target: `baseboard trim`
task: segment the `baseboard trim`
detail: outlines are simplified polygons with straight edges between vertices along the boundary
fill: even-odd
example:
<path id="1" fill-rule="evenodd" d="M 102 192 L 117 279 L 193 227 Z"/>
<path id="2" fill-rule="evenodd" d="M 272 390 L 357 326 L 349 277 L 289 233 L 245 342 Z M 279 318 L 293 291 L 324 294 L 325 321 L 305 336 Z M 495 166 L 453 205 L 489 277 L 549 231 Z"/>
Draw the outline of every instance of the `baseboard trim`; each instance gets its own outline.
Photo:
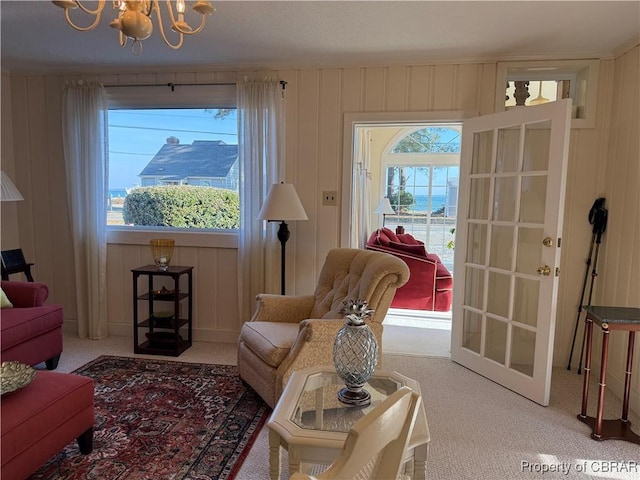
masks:
<path id="1" fill-rule="evenodd" d="M 216 330 L 193 329 L 193 340 L 197 342 L 224 343 L 237 344 L 240 331 Z M 132 325 L 123 323 L 110 323 L 108 326 L 108 336 L 120 336 L 133 338 Z M 78 322 L 74 320 L 66 320 L 63 324 L 63 332 L 73 334 L 78 332 Z"/>

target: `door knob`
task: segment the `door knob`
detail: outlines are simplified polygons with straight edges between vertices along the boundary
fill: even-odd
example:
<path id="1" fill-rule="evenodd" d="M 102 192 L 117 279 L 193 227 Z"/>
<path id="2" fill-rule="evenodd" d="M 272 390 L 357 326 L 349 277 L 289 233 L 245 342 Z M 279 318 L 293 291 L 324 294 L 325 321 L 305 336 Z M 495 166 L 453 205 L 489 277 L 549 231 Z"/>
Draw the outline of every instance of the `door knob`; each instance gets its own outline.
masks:
<path id="1" fill-rule="evenodd" d="M 546 266 L 542 266 L 538 267 L 537 272 L 539 274 L 545 276 L 549 276 L 551 272 L 551 268 L 549 266 L 545 265 Z"/>
<path id="2" fill-rule="evenodd" d="M 553 239 L 550 237 L 545 237 L 542 242 L 545 247 L 552 247 L 553 245 Z"/>

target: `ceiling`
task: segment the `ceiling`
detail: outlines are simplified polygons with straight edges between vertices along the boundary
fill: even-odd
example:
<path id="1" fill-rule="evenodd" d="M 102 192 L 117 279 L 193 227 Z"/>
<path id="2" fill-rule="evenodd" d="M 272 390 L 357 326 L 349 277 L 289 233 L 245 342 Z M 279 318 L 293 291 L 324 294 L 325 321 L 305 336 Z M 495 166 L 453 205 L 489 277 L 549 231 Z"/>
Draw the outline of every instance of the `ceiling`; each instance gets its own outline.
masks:
<path id="1" fill-rule="evenodd" d="M 619 48 L 635 43 L 640 36 L 640 1 L 495 1 L 212 1 L 217 10 L 201 33 L 186 39 L 181 50 L 172 50 L 163 44 L 157 31 L 143 43 L 143 53 L 138 56 L 119 46 L 117 33 L 107 25 L 115 15 L 108 0 L 100 25 L 91 32 L 77 32 L 66 24 L 62 10 L 48 1 L 2 1 L 0 5 L 1 37 L 1 65 L 4 70 L 42 72 L 136 70 L 203 68 L 268 69 L 472 62 L 484 61 L 589 58 L 611 58 Z M 76 23 L 88 24 L 90 20 L 85 18 Z"/>

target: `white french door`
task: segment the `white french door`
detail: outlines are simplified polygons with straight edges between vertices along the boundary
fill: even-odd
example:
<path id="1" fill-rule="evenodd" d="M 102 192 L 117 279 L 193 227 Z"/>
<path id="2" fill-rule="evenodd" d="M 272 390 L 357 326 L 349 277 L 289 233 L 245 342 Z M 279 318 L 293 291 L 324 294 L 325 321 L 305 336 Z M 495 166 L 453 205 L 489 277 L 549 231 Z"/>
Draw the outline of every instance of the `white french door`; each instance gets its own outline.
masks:
<path id="1" fill-rule="evenodd" d="M 525 107 L 466 120 L 463 124 L 459 203 L 456 230 L 452 343 L 452 360 L 546 407 L 549 402 L 561 240 L 571 108 L 570 99 L 532 107 Z"/>

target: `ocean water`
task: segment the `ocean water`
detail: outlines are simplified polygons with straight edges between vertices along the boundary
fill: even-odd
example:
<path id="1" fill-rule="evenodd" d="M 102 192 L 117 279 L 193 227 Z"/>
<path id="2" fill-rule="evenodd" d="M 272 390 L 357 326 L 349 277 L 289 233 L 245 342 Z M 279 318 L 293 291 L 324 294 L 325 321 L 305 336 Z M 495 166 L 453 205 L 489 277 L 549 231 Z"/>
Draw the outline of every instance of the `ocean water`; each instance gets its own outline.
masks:
<path id="1" fill-rule="evenodd" d="M 109 197 L 112 198 L 121 198 L 126 197 L 126 190 L 124 189 L 110 189 L 108 192 Z"/>
<path id="2" fill-rule="evenodd" d="M 416 195 L 418 196 L 414 196 L 414 204 L 411 210 L 417 212 L 426 212 L 428 203 L 428 196 Z M 446 195 L 433 195 L 431 198 L 431 210 L 433 211 L 437 210 L 442 207 L 446 204 Z"/>

